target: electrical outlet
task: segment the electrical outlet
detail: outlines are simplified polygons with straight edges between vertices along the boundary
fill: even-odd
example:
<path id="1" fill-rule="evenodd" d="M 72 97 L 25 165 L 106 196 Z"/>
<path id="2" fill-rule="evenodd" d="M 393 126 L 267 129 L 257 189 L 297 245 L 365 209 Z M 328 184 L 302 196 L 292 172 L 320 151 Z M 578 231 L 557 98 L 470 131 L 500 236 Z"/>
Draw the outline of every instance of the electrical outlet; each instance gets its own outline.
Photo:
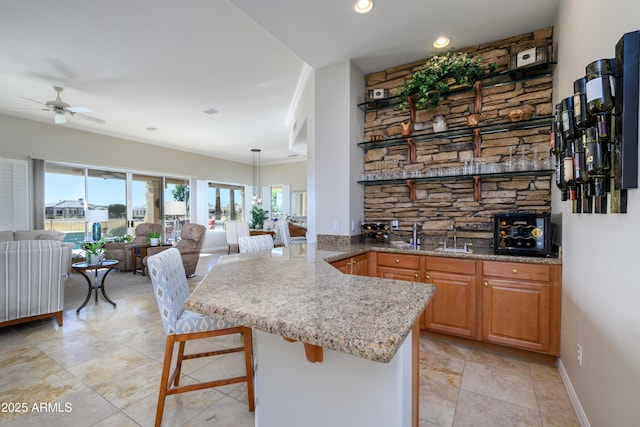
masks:
<path id="1" fill-rule="evenodd" d="M 335 231 L 339 231 L 340 227 L 340 221 L 338 220 L 333 220 L 333 230 Z"/>
<path id="2" fill-rule="evenodd" d="M 582 364 L 582 359 L 583 353 L 582 348 L 580 344 L 577 344 L 577 358 L 578 364 L 581 368 Z"/>

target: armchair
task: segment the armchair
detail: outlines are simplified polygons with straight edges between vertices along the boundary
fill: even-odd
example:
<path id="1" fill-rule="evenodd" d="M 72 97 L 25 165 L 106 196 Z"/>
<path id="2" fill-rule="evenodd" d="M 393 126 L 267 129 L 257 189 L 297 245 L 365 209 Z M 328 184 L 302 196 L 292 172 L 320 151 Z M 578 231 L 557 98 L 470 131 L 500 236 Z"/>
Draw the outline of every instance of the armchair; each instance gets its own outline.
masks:
<path id="1" fill-rule="evenodd" d="M 107 243 L 105 247 L 106 248 L 108 257 L 119 261 L 118 269 L 122 271 L 131 271 L 134 267 L 132 264 L 132 245 L 143 245 L 147 244 L 148 235 L 150 231 L 162 232 L 162 228 L 161 224 L 151 223 L 142 223 L 137 225 L 134 232 L 135 236 L 131 243 L 117 242 Z"/>
<path id="2" fill-rule="evenodd" d="M 187 277 L 194 276 L 200 252 L 204 242 L 207 228 L 203 225 L 190 223 L 183 226 L 181 232 L 181 239 L 175 246 L 180 253 L 184 267 L 185 273 Z M 147 248 L 147 256 L 141 261 L 146 269 L 148 257 L 170 248 L 170 246 L 160 246 L 158 247 L 151 247 Z"/>

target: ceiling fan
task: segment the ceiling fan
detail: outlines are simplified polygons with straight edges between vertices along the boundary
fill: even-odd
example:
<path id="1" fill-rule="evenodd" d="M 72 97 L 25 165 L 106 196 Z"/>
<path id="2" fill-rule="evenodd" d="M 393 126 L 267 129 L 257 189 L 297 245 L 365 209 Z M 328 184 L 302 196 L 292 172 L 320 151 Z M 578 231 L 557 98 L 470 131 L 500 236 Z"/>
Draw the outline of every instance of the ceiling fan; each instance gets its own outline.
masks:
<path id="1" fill-rule="evenodd" d="M 66 123 L 66 113 L 70 114 L 71 116 L 75 116 L 100 124 L 106 123 L 105 120 L 83 114 L 84 113 L 90 113 L 93 111 L 87 107 L 75 106 L 71 106 L 63 101 L 60 96 L 60 94 L 64 89 L 58 86 L 53 86 L 53 88 L 57 93 L 56 99 L 43 103 L 33 99 L 22 97 L 21 98 L 43 105 L 45 108 L 40 109 L 44 111 L 54 111 L 54 120 L 55 124 L 62 124 Z M 10 110 L 22 110 L 27 108 L 13 108 Z"/>

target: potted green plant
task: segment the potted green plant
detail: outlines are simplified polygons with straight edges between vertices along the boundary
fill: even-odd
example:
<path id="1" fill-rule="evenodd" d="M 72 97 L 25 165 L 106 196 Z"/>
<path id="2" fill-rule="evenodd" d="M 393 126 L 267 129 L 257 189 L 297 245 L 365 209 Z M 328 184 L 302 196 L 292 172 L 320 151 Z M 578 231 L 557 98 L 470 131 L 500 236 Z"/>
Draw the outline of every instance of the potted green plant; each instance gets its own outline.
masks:
<path id="1" fill-rule="evenodd" d="M 152 246 L 158 246 L 161 235 L 161 232 L 151 231 L 148 234 L 148 243 Z"/>
<path id="2" fill-rule="evenodd" d="M 265 210 L 256 205 L 254 205 L 251 210 L 250 215 L 251 213 L 251 219 L 250 228 L 257 229 L 262 229 L 264 225 L 264 221 L 268 218 L 268 211 Z"/>
<path id="3" fill-rule="evenodd" d="M 436 107 L 439 102 L 441 94 L 448 92 L 456 87 L 470 87 L 487 72 L 491 73 L 496 70 L 496 62 L 483 66 L 481 62 L 483 57 L 479 56 L 472 58 L 465 53 L 451 51 L 444 54 L 437 54 L 429 57 L 423 67 L 414 73 L 410 80 L 408 80 L 400 93 L 402 104 L 406 107 L 409 103 L 410 96 L 417 109 L 426 109 Z"/>
<path id="4" fill-rule="evenodd" d="M 81 249 L 85 252 L 86 256 L 87 263 L 90 265 L 96 265 L 100 263 L 103 259 L 106 252 L 106 241 L 103 239 L 99 239 L 101 240 L 90 242 L 83 242 L 81 245 Z"/>

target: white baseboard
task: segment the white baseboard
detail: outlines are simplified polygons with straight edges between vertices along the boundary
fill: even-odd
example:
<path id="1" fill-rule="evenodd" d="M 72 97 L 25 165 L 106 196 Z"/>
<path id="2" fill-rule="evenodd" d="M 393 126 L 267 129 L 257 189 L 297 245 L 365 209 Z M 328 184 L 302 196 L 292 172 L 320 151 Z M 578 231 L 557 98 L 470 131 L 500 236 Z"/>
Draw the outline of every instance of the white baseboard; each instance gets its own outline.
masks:
<path id="1" fill-rule="evenodd" d="M 560 375 L 573 407 L 576 413 L 579 422 L 581 427 L 590 427 L 590 423 L 584 411 L 576 393 L 565 369 L 561 359 L 558 359 L 557 366 Z"/>

